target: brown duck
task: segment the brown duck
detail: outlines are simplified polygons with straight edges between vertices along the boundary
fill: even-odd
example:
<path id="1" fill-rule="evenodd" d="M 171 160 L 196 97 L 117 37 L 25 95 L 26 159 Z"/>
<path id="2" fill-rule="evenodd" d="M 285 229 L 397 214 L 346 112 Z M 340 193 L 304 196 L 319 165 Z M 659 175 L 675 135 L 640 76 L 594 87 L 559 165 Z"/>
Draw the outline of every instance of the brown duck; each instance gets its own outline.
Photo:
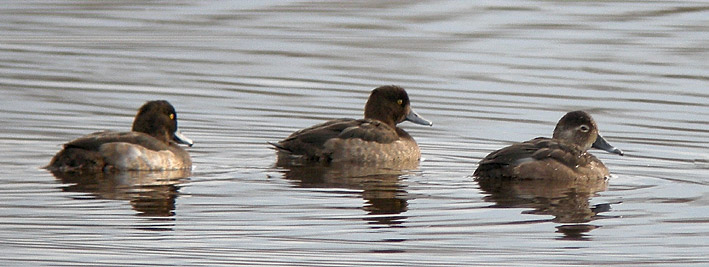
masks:
<path id="1" fill-rule="evenodd" d="M 177 131 L 177 115 L 173 106 L 166 101 L 149 101 L 140 108 L 134 120 L 131 132 L 121 132 L 105 131 L 93 133 L 66 143 L 63 149 L 56 154 L 46 168 L 56 172 L 90 172 L 113 171 L 142 170 L 164 170 L 187 169 L 191 168 L 192 162 L 188 152 L 181 148 L 178 143 L 192 146 L 193 142 Z"/>
<path id="2" fill-rule="evenodd" d="M 548 179 L 565 180 L 584 179 L 589 180 L 606 178 L 611 174 L 606 166 L 598 159 L 587 151 L 590 147 L 601 149 L 616 154 L 623 155 L 622 151 L 612 146 L 600 135 L 596 124 L 590 115 L 583 111 L 574 111 L 568 113 L 560 119 L 555 128 L 552 139 L 540 137 L 521 143 L 517 143 L 491 153 L 481 160 L 478 167 L 474 173 L 475 179 Z"/>
<path id="3" fill-rule="evenodd" d="M 371 93 L 365 106 L 363 119 L 336 119 L 304 129 L 297 131 L 278 143 L 269 143 L 278 150 L 279 162 L 286 160 L 299 160 L 319 162 L 342 162 L 363 163 L 415 161 L 420 160 L 420 150 L 414 139 L 404 130 L 395 125 L 407 120 L 419 124 L 431 126 L 431 122 L 421 117 L 411 109 L 409 97 L 404 89 L 397 86 L 389 85 L 375 88 Z"/>

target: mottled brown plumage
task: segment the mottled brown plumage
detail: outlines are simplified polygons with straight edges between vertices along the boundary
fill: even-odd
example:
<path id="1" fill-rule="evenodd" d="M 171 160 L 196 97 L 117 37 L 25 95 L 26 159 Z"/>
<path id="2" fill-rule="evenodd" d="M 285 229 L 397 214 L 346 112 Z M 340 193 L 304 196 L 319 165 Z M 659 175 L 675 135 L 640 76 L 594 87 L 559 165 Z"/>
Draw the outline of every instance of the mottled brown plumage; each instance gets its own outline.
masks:
<path id="1" fill-rule="evenodd" d="M 156 170 L 187 169 L 191 168 L 191 160 L 189 155 L 185 150 L 178 146 L 176 142 L 192 145 L 192 141 L 181 135 L 177 130 L 177 117 L 173 106 L 166 101 L 150 101 L 143 105 L 136 116 L 131 132 L 119 132 L 105 131 L 93 133 L 66 143 L 61 151 L 56 154 L 46 168 L 53 171 L 62 172 L 95 172 L 119 170 Z"/>
<path id="2" fill-rule="evenodd" d="M 493 152 L 481 160 L 474 174 L 477 179 L 500 179 L 504 178 L 513 179 L 602 179 L 611 175 L 603 163 L 587 151 L 591 147 L 602 149 L 614 153 L 622 155 L 622 151 L 608 144 L 598 132 L 597 126 L 589 114 L 583 111 L 575 111 L 568 113 L 560 119 L 556 127 L 552 138 L 539 137 L 525 142 L 515 144 Z"/>
<path id="3" fill-rule="evenodd" d="M 414 139 L 402 129 L 395 126 L 399 123 L 408 120 L 418 124 L 431 125 L 430 122 L 420 117 L 411 110 L 408 96 L 403 88 L 396 86 L 382 86 L 373 90 L 365 106 L 365 119 L 336 119 L 304 129 L 295 132 L 280 142 L 271 144 L 279 151 L 279 162 L 289 161 L 293 159 L 310 161 L 331 162 L 335 161 L 354 162 L 403 161 L 416 160 L 420 159 L 420 151 Z"/>

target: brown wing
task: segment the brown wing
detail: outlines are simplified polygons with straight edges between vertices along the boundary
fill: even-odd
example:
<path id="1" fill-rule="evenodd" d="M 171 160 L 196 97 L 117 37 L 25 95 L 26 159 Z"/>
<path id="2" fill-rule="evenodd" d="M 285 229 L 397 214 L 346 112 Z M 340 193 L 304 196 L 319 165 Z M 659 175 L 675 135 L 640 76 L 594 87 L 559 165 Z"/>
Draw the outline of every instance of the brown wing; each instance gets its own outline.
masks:
<path id="1" fill-rule="evenodd" d="M 552 139 L 540 137 L 522 143 L 518 143 L 493 152 L 480 161 L 479 165 L 473 176 L 482 177 L 508 177 L 513 175 L 506 172 L 512 166 L 535 160 L 540 160 L 551 159 L 570 167 L 586 164 L 589 159 L 581 149 L 574 145 L 562 143 Z"/>
<path id="2" fill-rule="evenodd" d="M 558 141 L 556 140 L 543 138 L 545 139 L 534 142 L 538 149 L 532 154 L 532 158 L 537 160 L 548 159 L 552 159 L 565 165 L 571 167 L 582 165 L 586 165 L 590 159 L 588 154 L 579 147 L 575 145 Z M 533 141 L 538 139 L 534 139 Z"/>
<path id="3" fill-rule="evenodd" d="M 148 149 L 157 151 L 168 149 L 168 145 L 144 133 L 132 132 L 118 132 L 104 131 L 90 134 L 76 139 L 69 142 L 64 145 L 64 149 L 57 153 L 46 168 L 53 171 L 66 172 L 82 171 L 95 172 L 102 171 L 107 164 L 105 156 L 100 150 L 101 145 L 116 142 L 122 142 L 140 145 Z"/>
<path id="4" fill-rule="evenodd" d="M 398 135 L 395 129 L 385 124 L 375 120 L 363 119 L 340 119 L 330 121 L 320 124 L 295 132 L 285 139 L 276 144 L 271 144 L 282 151 L 297 155 L 304 155 L 310 157 L 320 157 L 325 143 L 329 140 L 335 138 L 345 139 L 354 138 L 359 138 L 366 141 L 373 141 L 381 143 L 390 143 L 398 140 Z"/>
<path id="5" fill-rule="evenodd" d="M 521 143 L 517 143 L 493 152 L 489 154 L 479 162 L 479 166 L 475 173 L 487 171 L 499 168 L 504 168 L 514 163 L 526 158 L 531 158 L 532 156 L 538 149 L 534 142 L 536 139 Z"/>
<path id="6" fill-rule="evenodd" d="M 372 141 L 385 144 L 393 142 L 399 139 L 399 136 L 396 130 L 388 125 L 377 120 L 362 119 L 360 120 L 356 120 L 357 123 L 344 129 L 337 137 L 342 139 L 357 138 L 367 141 Z"/>
<path id="7" fill-rule="evenodd" d="M 97 132 L 78 138 L 69 142 L 64 145 L 64 148 L 77 148 L 92 151 L 98 151 L 100 146 L 107 143 L 116 142 L 121 142 L 141 145 L 146 148 L 157 151 L 168 149 L 168 145 L 147 134 L 136 132 L 121 132 L 103 131 L 101 132 Z"/>

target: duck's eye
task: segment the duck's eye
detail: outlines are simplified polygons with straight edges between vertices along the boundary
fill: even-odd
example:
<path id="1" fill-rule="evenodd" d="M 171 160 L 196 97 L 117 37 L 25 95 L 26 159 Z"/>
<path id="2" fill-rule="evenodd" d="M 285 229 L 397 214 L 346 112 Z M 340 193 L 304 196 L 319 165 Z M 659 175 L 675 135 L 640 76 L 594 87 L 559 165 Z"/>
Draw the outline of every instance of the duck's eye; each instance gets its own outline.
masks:
<path id="1" fill-rule="evenodd" d="M 169 118 L 172 120 L 176 119 L 175 118 L 175 114 L 174 113 L 170 113 L 172 114 L 169 114 Z"/>
<path id="2" fill-rule="evenodd" d="M 397 102 L 397 104 L 402 105 L 403 103 L 403 99 L 398 99 Z"/>
<path id="3" fill-rule="evenodd" d="M 580 131 L 586 133 L 584 132 L 588 132 L 590 129 L 590 127 L 586 125 L 581 125 L 579 128 Z"/>

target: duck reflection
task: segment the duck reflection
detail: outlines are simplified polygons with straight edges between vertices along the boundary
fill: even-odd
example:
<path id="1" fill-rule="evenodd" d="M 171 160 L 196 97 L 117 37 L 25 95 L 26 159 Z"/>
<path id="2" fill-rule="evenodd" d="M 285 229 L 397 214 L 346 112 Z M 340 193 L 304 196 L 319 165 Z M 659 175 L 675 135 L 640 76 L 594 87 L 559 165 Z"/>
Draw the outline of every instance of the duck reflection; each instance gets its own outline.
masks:
<path id="1" fill-rule="evenodd" d="M 361 195 L 365 202 L 362 208 L 370 215 L 364 219 L 373 224 L 392 226 L 400 225 L 407 217 L 400 214 L 407 212 L 407 192 L 400 182 L 400 176 L 408 170 L 418 168 L 418 160 L 406 163 L 385 163 L 369 164 L 333 163 L 325 165 L 318 163 L 293 164 L 280 161 L 275 166 L 283 168 L 284 178 L 296 182 L 298 186 L 306 188 L 340 188 L 362 190 Z"/>
<path id="2" fill-rule="evenodd" d="M 175 208 L 175 201 L 178 195 L 179 184 L 185 182 L 187 177 L 191 174 L 190 170 L 176 170 L 174 171 L 128 171 L 112 173 L 94 173 L 90 174 L 76 173 L 53 172 L 54 176 L 62 182 L 69 185 L 63 188 L 64 191 L 90 193 L 99 199 L 129 200 L 133 208 L 139 216 L 162 217 L 173 217 Z"/>
<path id="3" fill-rule="evenodd" d="M 563 239 L 585 240 L 587 233 L 599 227 L 588 223 L 598 218 L 598 214 L 610 210 L 610 204 L 603 204 L 590 206 L 589 199 L 596 193 L 606 190 L 608 184 L 606 179 L 576 181 L 570 180 L 510 179 L 483 179 L 477 180 L 482 190 L 489 194 L 483 200 L 496 203 L 493 207 L 506 208 L 527 208 L 532 209 L 522 213 L 526 214 L 549 215 L 554 216 L 553 222 L 561 224 L 555 228 L 564 235 Z"/>

